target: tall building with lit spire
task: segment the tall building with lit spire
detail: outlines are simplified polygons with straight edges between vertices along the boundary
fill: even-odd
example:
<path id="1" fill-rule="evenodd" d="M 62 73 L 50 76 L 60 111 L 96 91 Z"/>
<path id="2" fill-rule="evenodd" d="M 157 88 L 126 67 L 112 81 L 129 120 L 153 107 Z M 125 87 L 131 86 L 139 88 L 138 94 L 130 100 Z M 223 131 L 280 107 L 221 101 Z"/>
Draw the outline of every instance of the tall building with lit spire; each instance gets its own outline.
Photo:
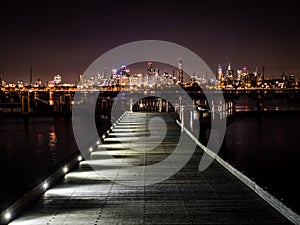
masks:
<path id="1" fill-rule="evenodd" d="M 229 63 L 226 73 L 226 78 L 227 84 L 232 84 L 233 82 L 233 71 L 231 65 L 231 63 Z"/>
<path id="2" fill-rule="evenodd" d="M 147 65 L 147 72 L 148 76 L 151 76 L 153 72 L 152 63 L 150 60 Z"/>
<path id="3" fill-rule="evenodd" d="M 183 83 L 183 69 L 182 58 L 178 58 L 178 80 L 180 85 L 184 84 Z"/>
<path id="4" fill-rule="evenodd" d="M 221 65 L 219 64 L 217 68 L 217 79 L 219 82 L 223 79 L 222 78 L 223 73 Z"/>

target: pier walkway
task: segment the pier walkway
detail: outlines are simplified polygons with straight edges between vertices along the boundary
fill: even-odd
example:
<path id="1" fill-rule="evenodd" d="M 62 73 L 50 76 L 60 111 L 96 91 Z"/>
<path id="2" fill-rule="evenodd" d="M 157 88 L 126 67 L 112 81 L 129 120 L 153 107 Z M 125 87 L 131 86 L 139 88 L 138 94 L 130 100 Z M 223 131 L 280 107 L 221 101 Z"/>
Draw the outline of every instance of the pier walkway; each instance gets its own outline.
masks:
<path id="1" fill-rule="evenodd" d="M 183 168 L 174 175 L 164 181 L 151 185 L 134 186 L 138 184 L 136 177 L 140 175 L 128 170 L 132 174 L 125 175 L 124 165 L 141 166 L 151 166 L 168 158 L 177 145 L 180 134 L 185 143 L 179 146 L 183 155 L 177 154 L 179 164 L 185 159 L 185 153 L 192 140 L 186 133 L 182 132 L 175 119 L 175 114 L 169 113 L 127 113 L 114 127 L 104 140 L 103 144 L 92 151 L 90 159 L 81 162 L 78 168 L 66 174 L 63 180 L 47 190 L 42 197 L 16 219 L 9 224 L 14 225 L 49 225 L 80 224 L 84 225 L 147 224 L 219 224 L 242 225 L 249 224 L 254 225 L 265 224 L 291 224 L 288 220 L 230 173 L 215 160 L 204 173 L 197 170 L 203 151 L 198 147 Z M 151 133 L 149 129 L 149 120 L 159 117 L 167 122 L 162 124 L 160 119 L 153 120 Z M 113 160 L 105 153 L 104 149 L 122 163 L 115 165 Z M 162 167 L 158 174 L 151 174 L 158 177 L 169 169 Z M 115 182 L 104 177 L 115 176 Z M 94 170 L 105 171 L 104 173 L 99 174 Z M 122 184 L 132 182 L 133 186 Z M 147 178 L 143 181 L 147 184 Z"/>

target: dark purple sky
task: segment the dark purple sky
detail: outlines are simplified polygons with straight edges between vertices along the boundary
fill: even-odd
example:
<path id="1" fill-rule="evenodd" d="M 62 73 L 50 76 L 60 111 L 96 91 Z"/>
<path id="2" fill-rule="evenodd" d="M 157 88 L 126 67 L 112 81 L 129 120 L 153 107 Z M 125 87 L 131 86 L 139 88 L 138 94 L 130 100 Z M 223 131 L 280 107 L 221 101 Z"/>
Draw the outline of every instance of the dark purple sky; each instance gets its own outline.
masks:
<path id="1" fill-rule="evenodd" d="M 110 49 L 122 44 L 133 41 L 148 39 L 164 40 L 176 43 L 188 48 L 197 54 L 215 71 L 219 62 L 224 68 L 230 61 L 235 70 L 245 65 L 251 70 L 265 66 L 268 77 L 279 76 L 283 71 L 287 73 L 292 72 L 296 74 L 300 71 L 300 17 L 297 6 L 291 1 L 281 1 L 277 3 L 273 1 L 228 1 L 172 1 L 85 1 L 78 3 L 71 1 L 60 2 L 56 1 L 29 1 L 25 2 L 6 1 L 7 3 L 1 3 L 0 18 L 0 69 L 4 74 L 6 81 L 15 81 L 20 80 L 29 81 L 29 66 L 32 65 L 34 80 L 38 78 L 49 80 L 56 74 L 61 74 L 65 82 L 75 81 L 78 75 L 83 73 L 88 66 L 99 56 Z"/>

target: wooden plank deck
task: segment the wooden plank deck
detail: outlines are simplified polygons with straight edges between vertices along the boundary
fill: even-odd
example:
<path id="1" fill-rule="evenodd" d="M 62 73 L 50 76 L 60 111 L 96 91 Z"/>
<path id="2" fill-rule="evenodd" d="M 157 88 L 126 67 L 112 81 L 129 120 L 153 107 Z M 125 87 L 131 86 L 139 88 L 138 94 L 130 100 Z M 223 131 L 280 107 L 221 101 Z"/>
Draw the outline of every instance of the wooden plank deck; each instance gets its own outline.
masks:
<path id="1" fill-rule="evenodd" d="M 92 225 L 129 224 L 226 224 L 235 225 L 258 224 L 291 224 L 290 222 L 215 161 L 203 172 L 198 172 L 198 167 L 203 151 L 198 147 L 188 163 L 177 174 L 162 182 L 147 186 L 128 186 L 106 179 L 95 172 L 86 161 L 82 161 L 79 168 L 67 174 L 61 182 L 47 190 L 44 195 L 19 217 L 9 224 L 13 225 L 39 225 L 88 224 Z M 126 115 L 105 140 L 104 145 L 110 153 L 118 159 L 122 159 L 124 164 L 137 165 L 152 165 L 165 159 L 170 155 L 176 146 L 179 134 L 183 135 L 187 145 L 182 147 L 183 153 L 192 141 L 186 133 L 181 133 L 181 129 L 176 123 L 172 113 L 131 113 Z M 144 152 L 133 151 L 127 148 L 135 147 L 140 144 L 137 137 L 150 135 L 144 120 L 148 121 L 154 117 L 162 117 L 167 123 L 168 132 L 162 143 L 155 149 Z M 101 148 L 91 154 L 91 160 L 102 162 L 99 169 L 105 170 L 116 173 L 123 168 L 113 166 L 111 159 L 105 157 Z M 122 137 L 125 145 L 120 144 L 118 138 Z M 159 124 L 155 124 L 158 130 L 162 129 Z M 130 174 L 127 179 L 133 179 Z M 160 138 L 158 133 L 156 138 Z M 123 175 L 122 179 L 127 178 Z M 151 140 L 155 142 L 155 138 Z"/>

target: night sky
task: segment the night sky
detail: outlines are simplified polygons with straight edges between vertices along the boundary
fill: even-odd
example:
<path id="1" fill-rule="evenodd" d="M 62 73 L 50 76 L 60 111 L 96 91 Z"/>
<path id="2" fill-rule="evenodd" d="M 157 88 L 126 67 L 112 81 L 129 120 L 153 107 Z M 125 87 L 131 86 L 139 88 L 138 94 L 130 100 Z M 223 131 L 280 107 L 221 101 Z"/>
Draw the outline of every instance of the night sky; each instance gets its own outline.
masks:
<path id="1" fill-rule="evenodd" d="M 8 82 L 20 80 L 29 81 L 29 66 L 33 66 L 33 80 L 41 78 L 44 82 L 51 79 L 55 74 L 60 74 L 65 82 L 74 82 L 96 58 L 105 52 L 119 45 L 134 41 L 152 39 L 174 42 L 190 49 L 200 56 L 210 67 L 214 72 L 219 63 L 225 68 L 230 61 L 234 69 L 238 69 L 245 65 L 252 71 L 258 66 L 260 70 L 264 64 L 266 70 L 266 74 L 269 78 L 281 76 L 282 72 L 288 73 L 292 72 L 297 75 L 300 70 L 300 16 L 298 7 L 291 1 L 280 1 L 280 3 L 269 1 L 263 3 L 255 1 L 162 1 L 83 1 L 79 3 L 72 1 L 61 2 L 57 1 L 19 2 L 11 1 L 1 2 L 0 13 L 0 69 Z"/>

